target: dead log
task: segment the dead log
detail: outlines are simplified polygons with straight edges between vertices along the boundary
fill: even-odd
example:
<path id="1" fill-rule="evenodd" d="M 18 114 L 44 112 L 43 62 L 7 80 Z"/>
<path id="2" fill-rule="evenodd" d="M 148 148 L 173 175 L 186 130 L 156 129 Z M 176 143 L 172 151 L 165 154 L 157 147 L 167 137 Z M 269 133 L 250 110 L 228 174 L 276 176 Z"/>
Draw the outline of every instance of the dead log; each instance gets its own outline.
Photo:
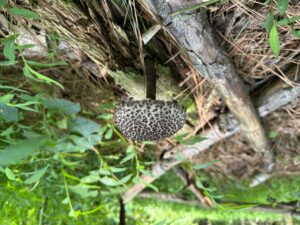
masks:
<path id="1" fill-rule="evenodd" d="M 193 66 L 201 76 L 205 77 L 222 98 L 238 122 L 242 133 L 247 139 L 255 151 L 259 152 L 264 157 L 265 161 L 263 170 L 271 171 L 274 159 L 269 143 L 251 100 L 238 75 L 226 54 L 217 43 L 207 18 L 205 11 L 197 12 L 190 12 L 173 15 L 178 11 L 183 9 L 189 5 L 184 1 L 174 0 L 170 1 L 158 0 L 154 1 L 150 0 L 139 0 L 141 4 L 155 15 L 160 18 L 166 29 L 176 38 L 183 50 L 188 56 Z M 195 4 L 192 0 L 189 4 Z"/>
<path id="2" fill-rule="evenodd" d="M 131 187 L 128 191 L 124 193 L 123 198 L 126 203 L 139 194 L 146 186 L 147 183 L 151 183 L 172 168 L 183 162 L 183 161 L 191 158 L 205 151 L 218 142 L 240 132 L 240 128 L 238 123 L 231 113 L 227 113 L 220 118 L 212 127 L 202 132 L 200 135 L 206 137 L 207 139 L 199 143 L 187 146 L 176 146 L 171 150 L 165 153 L 159 162 L 153 165 L 152 170 L 152 176 L 145 175 L 141 177 L 141 181 L 137 184 Z M 300 85 L 287 88 L 285 82 L 276 80 L 278 81 L 273 84 L 276 89 L 276 92 L 270 92 L 270 88 L 266 90 L 267 92 L 266 96 L 261 94 L 260 100 L 256 100 L 261 104 L 257 107 L 260 117 L 264 117 L 278 109 L 297 100 L 300 96 Z"/>

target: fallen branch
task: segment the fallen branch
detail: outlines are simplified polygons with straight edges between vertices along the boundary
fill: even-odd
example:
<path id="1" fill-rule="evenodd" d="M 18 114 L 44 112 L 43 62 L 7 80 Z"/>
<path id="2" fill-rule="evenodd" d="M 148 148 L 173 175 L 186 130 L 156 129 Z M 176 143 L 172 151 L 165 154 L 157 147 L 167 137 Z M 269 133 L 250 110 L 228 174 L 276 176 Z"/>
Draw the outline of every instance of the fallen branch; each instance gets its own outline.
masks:
<path id="1" fill-rule="evenodd" d="M 207 139 L 199 143 L 192 145 L 185 146 L 181 145 L 175 147 L 169 151 L 164 154 L 160 161 L 153 165 L 152 170 L 152 176 L 143 175 L 140 179 L 139 183 L 131 187 L 123 196 L 124 202 L 128 202 L 136 196 L 146 187 L 147 183 L 151 183 L 172 168 L 183 162 L 185 160 L 190 159 L 195 156 L 207 150 L 212 146 L 218 142 L 222 140 L 240 132 L 239 123 L 236 121 L 231 113 L 227 113 L 209 129 L 206 130 L 199 135 L 207 137 Z M 271 94 L 266 97 L 262 95 L 259 101 L 261 104 L 258 108 L 259 116 L 264 117 L 278 109 L 297 100 L 298 97 L 300 97 L 300 85 L 288 88 L 285 88 L 285 84 L 281 81 L 278 82 L 282 84 L 281 89 L 278 87 L 276 92 Z"/>
<path id="2" fill-rule="evenodd" d="M 190 10 L 186 12 L 181 10 L 189 6 L 183 1 L 175 0 L 171 1 L 159 0 L 154 1 L 150 0 L 139 0 L 141 4 L 155 15 L 160 18 L 166 29 L 176 39 L 183 50 L 198 73 L 206 79 L 218 93 L 222 98 L 240 126 L 241 132 L 246 138 L 255 151 L 262 155 L 264 162 L 262 169 L 268 172 L 272 171 L 274 163 L 274 157 L 267 137 L 258 117 L 255 109 L 249 96 L 232 64 L 227 56 L 217 42 L 210 26 L 205 11 L 197 12 Z M 195 4 L 191 2 L 189 4 Z M 181 13 L 177 13 L 179 10 Z"/>

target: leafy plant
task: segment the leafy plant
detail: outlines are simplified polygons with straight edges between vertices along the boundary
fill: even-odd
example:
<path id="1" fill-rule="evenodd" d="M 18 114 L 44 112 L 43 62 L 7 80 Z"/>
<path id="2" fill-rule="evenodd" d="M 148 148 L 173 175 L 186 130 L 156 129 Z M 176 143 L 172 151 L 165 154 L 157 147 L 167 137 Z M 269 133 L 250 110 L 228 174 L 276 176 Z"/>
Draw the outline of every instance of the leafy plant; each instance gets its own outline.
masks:
<path id="1" fill-rule="evenodd" d="M 199 136 L 193 136 L 187 137 L 188 135 L 188 133 L 184 133 L 174 137 L 174 139 L 180 143 L 180 144 L 187 145 L 192 145 L 200 142 L 206 139 L 205 137 Z"/>
<path id="2" fill-rule="evenodd" d="M 269 42 L 272 52 L 275 56 L 279 56 L 280 54 L 280 41 L 278 29 L 279 26 L 289 26 L 292 34 L 297 38 L 300 38 L 300 31 L 295 30 L 294 25 L 294 23 L 300 19 L 300 17 L 298 16 L 289 17 L 286 13 L 288 7 L 289 1 L 290 0 L 276 0 L 277 8 L 278 11 L 281 17 L 283 17 L 282 19 L 278 20 L 275 19 L 275 14 L 273 10 L 271 9 L 264 23 L 264 26 L 266 30 L 269 34 Z M 266 1 L 265 4 L 272 4 L 272 1 Z"/>

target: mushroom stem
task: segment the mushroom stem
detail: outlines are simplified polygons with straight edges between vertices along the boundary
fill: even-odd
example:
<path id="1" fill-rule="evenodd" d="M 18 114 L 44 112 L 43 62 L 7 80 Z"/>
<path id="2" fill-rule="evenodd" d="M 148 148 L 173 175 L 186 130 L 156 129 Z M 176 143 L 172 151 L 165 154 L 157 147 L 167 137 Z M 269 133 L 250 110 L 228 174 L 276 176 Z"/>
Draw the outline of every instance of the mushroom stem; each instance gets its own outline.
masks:
<path id="1" fill-rule="evenodd" d="M 148 98 L 154 100 L 156 99 L 156 75 L 155 64 L 151 59 L 147 58 L 145 60 L 145 73 L 146 79 L 145 77 L 146 94 L 146 98 Z"/>

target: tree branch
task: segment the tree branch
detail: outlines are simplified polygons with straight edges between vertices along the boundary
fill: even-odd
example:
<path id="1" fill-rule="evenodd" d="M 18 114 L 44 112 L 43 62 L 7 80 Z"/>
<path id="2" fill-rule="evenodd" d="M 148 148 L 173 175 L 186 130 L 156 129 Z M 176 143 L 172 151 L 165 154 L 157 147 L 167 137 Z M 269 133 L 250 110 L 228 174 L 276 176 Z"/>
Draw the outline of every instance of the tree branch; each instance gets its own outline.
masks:
<path id="1" fill-rule="evenodd" d="M 213 206 L 213 203 L 211 199 L 204 194 L 202 190 L 197 187 L 194 181 L 195 180 L 189 180 L 188 175 L 188 173 L 181 167 L 175 167 L 175 171 L 179 178 L 183 181 L 186 186 L 187 184 L 188 189 L 195 195 L 202 205 L 209 208 Z"/>

